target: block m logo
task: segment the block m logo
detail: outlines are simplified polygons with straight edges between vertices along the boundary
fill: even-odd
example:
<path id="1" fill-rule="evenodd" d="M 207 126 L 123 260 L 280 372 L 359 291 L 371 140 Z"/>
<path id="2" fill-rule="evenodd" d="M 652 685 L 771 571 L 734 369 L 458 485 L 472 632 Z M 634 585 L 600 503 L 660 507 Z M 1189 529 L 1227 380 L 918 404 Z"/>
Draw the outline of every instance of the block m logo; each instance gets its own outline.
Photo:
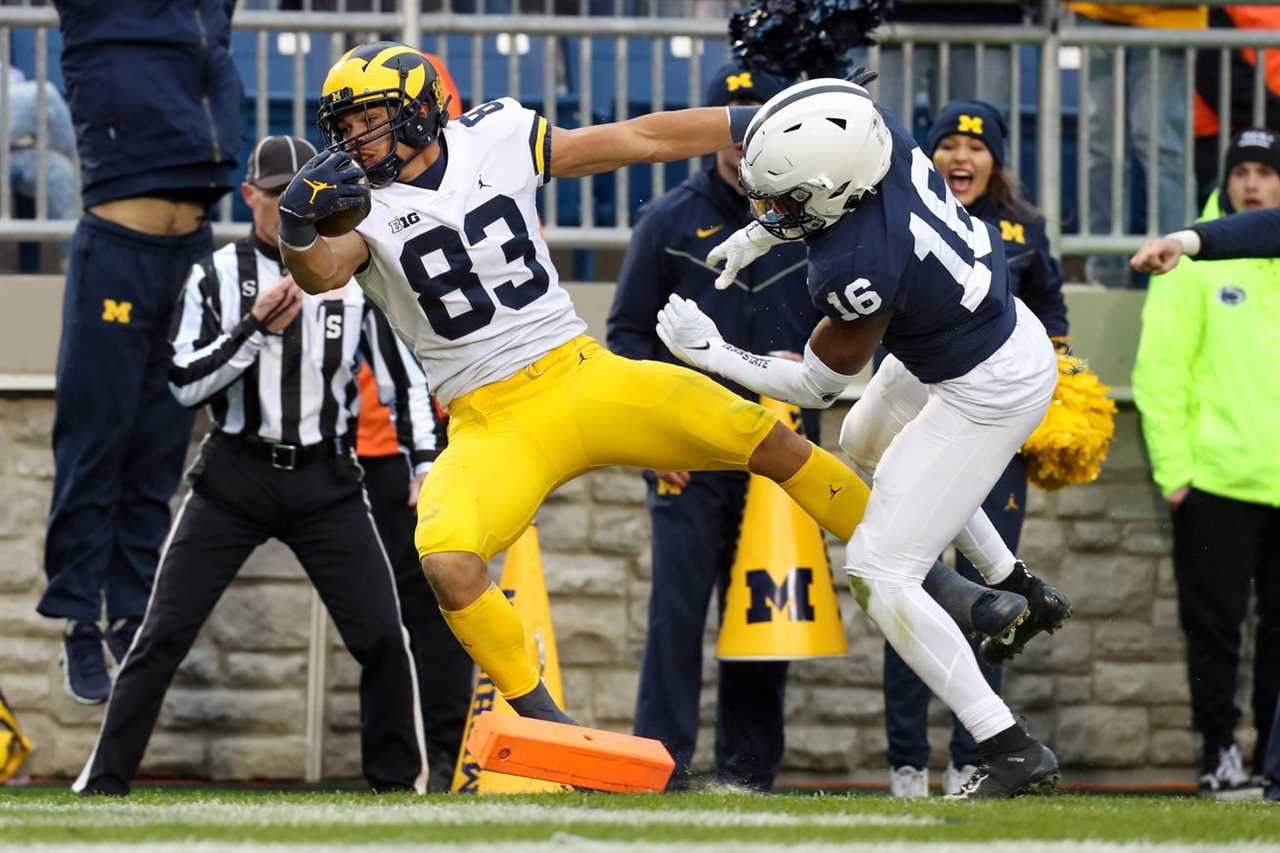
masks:
<path id="1" fill-rule="evenodd" d="M 984 124 L 982 116 L 972 116 L 961 114 L 958 119 L 957 132 L 964 133 L 971 133 L 980 135 L 984 133 L 983 124 Z"/>
<path id="2" fill-rule="evenodd" d="M 778 585 L 768 571 L 760 569 L 748 571 L 745 576 L 750 592 L 750 606 L 747 612 L 747 624 L 773 621 L 774 611 L 785 612 L 791 622 L 815 622 L 815 612 L 811 603 L 810 592 L 813 581 L 813 570 L 809 568 L 798 568 L 790 570 L 782 583 Z"/>
<path id="3" fill-rule="evenodd" d="M 115 322 L 128 325 L 131 321 L 131 315 L 132 303 L 128 301 L 117 301 L 113 299 L 103 299 L 103 310 L 101 319 L 107 322 Z"/>
<path id="4" fill-rule="evenodd" d="M 749 89 L 753 86 L 752 73 L 748 71 L 726 77 L 725 81 L 728 92 L 732 93 L 740 89 Z"/>
<path id="5" fill-rule="evenodd" d="M 1007 220 L 1000 220 L 1001 237 L 1003 241 L 1022 244 L 1026 243 L 1025 229 L 1023 223 L 1013 223 Z"/>

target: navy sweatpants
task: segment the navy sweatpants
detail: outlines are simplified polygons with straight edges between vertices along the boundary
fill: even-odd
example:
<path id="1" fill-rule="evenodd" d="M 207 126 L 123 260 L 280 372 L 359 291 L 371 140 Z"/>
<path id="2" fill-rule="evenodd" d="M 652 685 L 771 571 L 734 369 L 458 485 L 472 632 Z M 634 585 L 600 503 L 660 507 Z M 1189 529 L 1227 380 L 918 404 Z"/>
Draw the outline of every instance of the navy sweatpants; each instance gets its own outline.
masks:
<path id="1" fill-rule="evenodd" d="M 167 382 L 170 353 L 167 337 L 172 307 L 193 265 L 213 250 L 211 227 L 207 225 L 188 235 L 172 237 L 149 236 L 84 213 L 71 240 L 57 369 L 53 442 L 55 476 L 45 549 L 48 586 L 37 608 L 45 616 L 97 622 L 105 594 L 108 619 L 141 617 L 145 610 L 160 549 L 169 527 L 169 501 L 177 489 L 195 414 L 174 400 Z"/>
<path id="2" fill-rule="evenodd" d="M 887 755 L 890 767 L 912 766 L 919 769 L 927 766 L 930 754 L 927 732 L 927 719 L 931 691 L 886 642 L 884 654 L 884 689 L 888 748 Z M 1027 484 L 1026 464 L 1022 455 L 1014 457 L 984 502 L 983 508 L 1010 550 L 1016 552 L 1025 511 Z M 951 763 L 957 767 L 977 764 L 976 744 L 972 736 L 953 716 L 953 731 L 950 746 Z M 988 665 L 979 658 L 979 666 L 991 687 L 999 694 L 1002 680 L 1001 668 Z M 980 574 L 962 554 L 957 556 L 957 570 L 972 581 L 984 583 Z"/>
<path id="3" fill-rule="evenodd" d="M 634 731 L 638 735 L 657 739 L 667 747 L 677 764 L 670 788 L 686 788 L 699 727 L 699 696 L 702 678 L 702 646 L 711 593 L 718 588 L 720 605 L 737 544 L 749 475 L 744 472 L 696 472 L 678 495 L 658 486 L 655 476 L 645 473 L 649 486 L 648 506 L 652 517 L 652 588 L 647 635 L 640 677 Z M 784 748 L 784 697 L 787 662 L 721 662 L 716 721 L 715 763 L 719 780 L 765 790 L 771 789 Z"/>

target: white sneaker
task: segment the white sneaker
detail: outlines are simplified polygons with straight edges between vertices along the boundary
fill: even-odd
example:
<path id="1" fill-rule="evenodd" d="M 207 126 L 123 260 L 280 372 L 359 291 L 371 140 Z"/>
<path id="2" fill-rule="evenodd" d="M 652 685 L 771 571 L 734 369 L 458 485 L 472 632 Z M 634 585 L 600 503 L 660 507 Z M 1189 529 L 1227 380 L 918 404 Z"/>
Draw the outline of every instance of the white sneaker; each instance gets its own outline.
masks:
<path id="1" fill-rule="evenodd" d="M 896 767 L 890 770 L 890 795 L 897 798 L 924 798 L 929 796 L 929 781 L 927 768 L 919 769 L 909 766 Z"/>
<path id="2" fill-rule="evenodd" d="M 1241 756 L 1237 744 L 1230 747 L 1219 749 L 1217 766 L 1213 771 L 1202 774 L 1199 779 L 1199 796 L 1218 799 L 1256 799 L 1261 797 L 1261 789 L 1244 770 Z"/>
<path id="3" fill-rule="evenodd" d="M 958 794 L 964 784 L 977 769 L 975 765 L 967 764 L 957 768 L 953 764 L 949 764 L 944 772 L 942 784 L 944 794 L 948 796 Z"/>

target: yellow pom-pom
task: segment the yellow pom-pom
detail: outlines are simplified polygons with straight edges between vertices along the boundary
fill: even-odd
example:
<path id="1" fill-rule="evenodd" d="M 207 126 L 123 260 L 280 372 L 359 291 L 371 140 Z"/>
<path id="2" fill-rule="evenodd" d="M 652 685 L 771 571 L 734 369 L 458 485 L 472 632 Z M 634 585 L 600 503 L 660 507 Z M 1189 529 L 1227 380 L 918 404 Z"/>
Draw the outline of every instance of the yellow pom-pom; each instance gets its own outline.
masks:
<path id="1" fill-rule="evenodd" d="M 1092 482 L 1099 476 L 1101 463 L 1105 460 L 1114 432 L 1115 403 L 1106 396 L 1109 390 L 1083 360 L 1067 354 L 1058 354 L 1059 376 L 1053 400 L 1042 422 L 1029 437 L 1022 450 L 1028 462 L 1028 475 L 1031 482 L 1044 489 L 1053 490 L 1075 484 Z"/>

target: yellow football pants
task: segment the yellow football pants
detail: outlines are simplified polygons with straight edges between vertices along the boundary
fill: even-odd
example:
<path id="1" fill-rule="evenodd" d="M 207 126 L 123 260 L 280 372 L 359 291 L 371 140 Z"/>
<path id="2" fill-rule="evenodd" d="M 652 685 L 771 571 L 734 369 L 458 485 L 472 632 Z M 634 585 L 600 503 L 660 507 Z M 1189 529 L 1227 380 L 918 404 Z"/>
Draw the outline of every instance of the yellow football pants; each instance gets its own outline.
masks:
<path id="1" fill-rule="evenodd" d="M 582 335 L 557 348 L 512 377 L 481 387 L 450 402 L 449 445 L 435 462 L 420 495 L 415 539 L 419 555 L 451 551 L 473 552 L 486 561 L 512 544 L 530 523 L 544 498 L 561 484 L 589 470 L 609 466 L 673 470 L 746 469 L 750 457 L 778 420 L 774 415 L 694 371 L 654 361 L 636 361 L 613 355 L 591 338 Z"/>

